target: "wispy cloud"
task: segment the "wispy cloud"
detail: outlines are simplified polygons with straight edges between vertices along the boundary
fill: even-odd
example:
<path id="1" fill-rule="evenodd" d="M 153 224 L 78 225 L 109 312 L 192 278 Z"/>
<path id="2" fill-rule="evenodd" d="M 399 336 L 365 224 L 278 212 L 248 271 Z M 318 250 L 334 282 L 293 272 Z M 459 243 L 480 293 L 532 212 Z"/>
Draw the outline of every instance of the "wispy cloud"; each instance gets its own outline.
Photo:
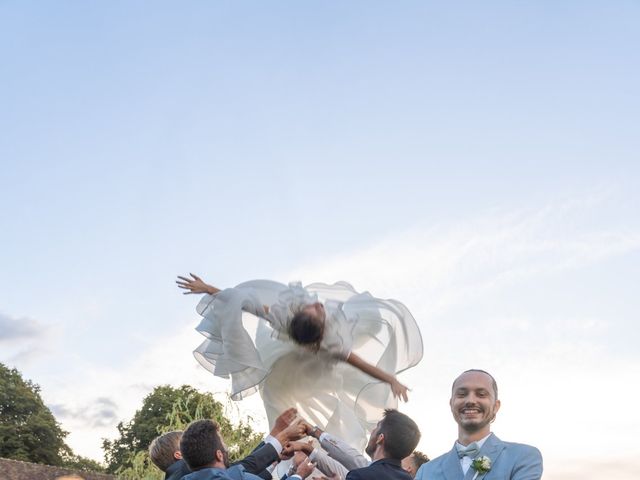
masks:
<path id="1" fill-rule="evenodd" d="M 537 210 L 524 210 L 512 212 L 497 212 L 467 220 L 409 230 L 395 234 L 362 250 L 348 253 L 331 258 L 324 258 L 316 264 L 307 265 L 288 273 L 290 277 L 313 281 L 332 281 L 347 278 L 358 287 L 362 285 L 391 296 L 400 290 L 416 298 L 429 299 L 420 303 L 431 312 L 437 312 L 522 280 L 584 267 L 612 257 L 640 250 L 640 231 L 617 228 L 607 229 L 594 227 L 588 217 L 591 208 L 600 200 L 588 197 L 581 201 L 575 199 L 545 206 Z"/>
<path id="2" fill-rule="evenodd" d="M 61 404 L 53 404 L 48 406 L 56 417 L 61 420 L 71 422 L 79 425 L 93 427 L 106 427 L 115 425 L 119 421 L 117 416 L 118 407 L 116 402 L 110 398 L 104 397 L 98 397 L 89 401 L 89 402 L 79 406 L 72 407 Z"/>
<path id="3" fill-rule="evenodd" d="M 27 317 L 18 317 L 0 313 L 0 344 L 2 348 L 0 352 L 0 361 L 5 362 L 11 365 L 26 365 L 30 364 L 47 353 L 47 349 L 45 340 L 49 339 L 51 335 L 51 328 L 34 319 Z"/>
<path id="4" fill-rule="evenodd" d="M 41 338 L 45 331 L 45 327 L 35 320 L 25 317 L 14 317 L 1 313 L 0 314 L 0 342 L 7 342 L 26 341 Z"/>
<path id="5" fill-rule="evenodd" d="M 619 480 L 636 480 L 638 477 L 638 469 L 636 460 L 637 454 L 631 455 L 627 456 L 606 456 L 602 458 L 582 458 L 578 457 L 565 461 L 560 464 L 551 463 L 546 466 L 546 471 L 544 476 L 545 480 L 580 480 L 601 478 L 604 477 Z"/>

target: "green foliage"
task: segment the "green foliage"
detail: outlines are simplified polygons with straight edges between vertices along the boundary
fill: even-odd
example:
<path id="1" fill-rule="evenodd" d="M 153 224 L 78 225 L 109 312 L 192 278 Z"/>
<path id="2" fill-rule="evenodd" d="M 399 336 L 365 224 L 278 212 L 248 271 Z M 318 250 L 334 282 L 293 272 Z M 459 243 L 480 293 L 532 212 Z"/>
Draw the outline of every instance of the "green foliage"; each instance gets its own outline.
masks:
<path id="1" fill-rule="evenodd" d="M 62 466 L 69 469 L 77 471 L 94 472 L 102 473 L 106 472 L 105 466 L 94 460 L 71 453 L 63 455 L 63 459 Z"/>
<path id="2" fill-rule="evenodd" d="M 29 380 L 24 380 L 18 370 L 9 368 L 0 363 L 0 457 L 30 462 L 59 466 L 63 464 L 64 455 L 71 455 L 71 451 L 64 441 L 67 432 L 63 431 L 51 412 L 44 404 L 40 395 L 40 387 Z"/>
<path id="3" fill-rule="evenodd" d="M 135 413 L 133 419 L 125 424 L 121 422 L 117 427 L 120 435 L 119 439 L 103 441 L 103 448 L 109 471 L 127 479 L 142 479 L 155 480 L 161 472 L 150 462 L 147 451 L 152 440 L 160 434 L 175 430 L 183 430 L 191 421 L 207 418 L 216 420 L 221 428 L 221 433 L 228 447 L 231 461 L 242 458 L 251 452 L 261 438 L 252 428 L 248 422 L 242 421 L 234 426 L 227 418 L 228 409 L 209 393 L 202 393 L 187 385 L 178 388 L 159 386 L 144 398 L 142 408 Z"/>
<path id="4" fill-rule="evenodd" d="M 122 467 L 117 470 L 118 478 L 122 480 L 164 480 L 165 474 L 150 461 L 148 451 L 144 450 L 128 456 L 129 466 Z"/>

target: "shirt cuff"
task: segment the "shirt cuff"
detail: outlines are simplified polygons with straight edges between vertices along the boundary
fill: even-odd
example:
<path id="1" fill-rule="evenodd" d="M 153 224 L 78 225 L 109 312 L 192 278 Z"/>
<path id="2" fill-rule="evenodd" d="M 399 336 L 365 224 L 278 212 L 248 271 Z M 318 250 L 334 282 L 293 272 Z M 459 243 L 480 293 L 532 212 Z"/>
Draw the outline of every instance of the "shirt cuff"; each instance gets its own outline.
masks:
<path id="1" fill-rule="evenodd" d="M 291 480 L 295 479 L 298 480 L 302 480 L 302 478 L 301 476 L 297 474 L 293 474 L 293 475 L 286 477 L 286 480 Z"/>
<path id="2" fill-rule="evenodd" d="M 264 444 L 268 443 L 272 445 L 275 449 L 278 454 L 282 451 L 283 447 L 279 440 L 277 440 L 274 436 L 270 435 L 267 435 L 264 440 Z"/>
<path id="3" fill-rule="evenodd" d="M 325 440 L 330 441 L 331 437 L 327 432 L 323 432 L 319 437 L 318 440 L 321 442 Z"/>

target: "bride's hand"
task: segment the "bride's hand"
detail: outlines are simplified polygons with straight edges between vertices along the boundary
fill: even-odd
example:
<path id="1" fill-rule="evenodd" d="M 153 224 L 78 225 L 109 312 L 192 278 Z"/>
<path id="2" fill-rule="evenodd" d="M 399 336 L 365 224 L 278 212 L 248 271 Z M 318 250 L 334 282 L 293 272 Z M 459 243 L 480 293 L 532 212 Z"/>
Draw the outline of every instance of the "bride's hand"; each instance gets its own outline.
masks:
<path id="1" fill-rule="evenodd" d="M 402 384 L 395 377 L 390 383 L 391 388 L 393 395 L 397 398 L 401 398 L 404 402 L 408 402 L 408 387 Z"/>
<path id="2" fill-rule="evenodd" d="M 212 293 L 213 287 L 205 283 L 201 278 L 194 274 L 190 273 L 191 278 L 184 277 L 182 276 L 178 276 L 176 282 L 179 288 L 183 289 L 190 290 L 182 293 L 186 294 L 191 294 Z"/>

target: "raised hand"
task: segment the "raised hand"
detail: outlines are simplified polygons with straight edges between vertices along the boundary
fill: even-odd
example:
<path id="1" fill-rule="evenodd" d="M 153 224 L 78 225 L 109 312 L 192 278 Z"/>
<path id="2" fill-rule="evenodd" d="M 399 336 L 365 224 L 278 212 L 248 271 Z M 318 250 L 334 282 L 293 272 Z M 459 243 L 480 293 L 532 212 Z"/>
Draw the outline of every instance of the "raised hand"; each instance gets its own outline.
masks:
<path id="1" fill-rule="evenodd" d="M 284 443 L 297 440 L 305 436 L 306 435 L 306 431 L 303 420 L 299 420 L 292 423 L 279 433 L 278 436 L 279 440 L 281 437 L 286 441 L 280 443 Z"/>
<path id="2" fill-rule="evenodd" d="M 390 383 L 391 389 L 393 394 L 395 398 L 401 398 L 404 402 L 408 402 L 408 391 L 409 391 L 408 387 L 400 383 L 397 379 L 398 378 L 394 378 Z"/>
<path id="3" fill-rule="evenodd" d="M 274 437 L 287 428 L 293 421 L 297 415 L 297 410 L 294 408 L 289 408 L 282 413 L 278 416 L 272 429 L 270 433 Z"/>
<path id="4" fill-rule="evenodd" d="M 313 436 L 313 432 L 315 428 L 315 427 L 306 421 L 307 420 L 302 419 L 301 422 L 303 425 L 305 429 L 306 435 Z"/>
<path id="5" fill-rule="evenodd" d="M 201 278 L 191 272 L 190 274 L 189 274 L 192 278 L 181 276 L 177 276 L 178 280 L 176 280 L 178 287 L 182 289 L 187 290 L 184 294 L 201 294 L 203 293 L 214 294 L 220 291 L 220 290 L 212 286 L 205 283 Z"/>
<path id="6" fill-rule="evenodd" d="M 312 441 L 307 442 L 303 441 L 294 441 L 292 442 L 288 442 L 284 447 L 281 453 L 281 457 L 285 459 L 291 458 L 296 452 L 302 452 L 308 456 L 313 452 L 313 448 Z"/>
<path id="7" fill-rule="evenodd" d="M 315 463 L 311 462 L 307 460 L 302 462 L 298 465 L 298 466 L 296 470 L 296 474 L 300 476 L 303 479 L 307 478 L 314 470 L 316 465 Z"/>

